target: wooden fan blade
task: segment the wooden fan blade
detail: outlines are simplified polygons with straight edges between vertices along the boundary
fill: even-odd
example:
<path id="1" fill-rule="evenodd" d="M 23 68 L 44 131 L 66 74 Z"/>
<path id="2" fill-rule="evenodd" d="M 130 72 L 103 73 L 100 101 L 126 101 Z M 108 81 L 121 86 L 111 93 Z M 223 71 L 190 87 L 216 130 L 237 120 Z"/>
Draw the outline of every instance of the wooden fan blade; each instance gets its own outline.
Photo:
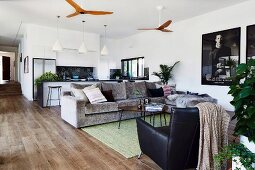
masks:
<path id="1" fill-rule="evenodd" d="M 157 28 L 142 28 L 140 29 L 136 29 L 139 30 L 157 30 Z"/>
<path id="2" fill-rule="evenodd" d="M 77 4 L 72 0 L 66 0 L 66 2 L 67 2 L 74 8 L 76 9 L 74 10 L 81 12 L 79 11 L 83 11 L 83 9 Z"/>
<path id="3" fill-rule="evenodd" d="M 166 29 L 162 29 L 159 31 L 166 32 L 173 32 L 173 31 Z"/>
<path id="4" fill-rule="evenodd" d="M 67 16 L 66 17 L 68 18 L 76 16 L 80 14 L 79 12 L 76 12 Z"/>
<path id="5" fill-rule="evenodd" d="M 86 14 L 95 15 L 104 15 L 113 14 L 113 12 L 103 11 L 88 11 L 86 9 L 84 13 Z"/>
<path id="6" fill-rule="evenodd" d="M 159 27 L 158 26 L 158 30 L 161 30 L 169 26 L 172 22 L 173 21 L 169 20 L 167 21 Z"/>

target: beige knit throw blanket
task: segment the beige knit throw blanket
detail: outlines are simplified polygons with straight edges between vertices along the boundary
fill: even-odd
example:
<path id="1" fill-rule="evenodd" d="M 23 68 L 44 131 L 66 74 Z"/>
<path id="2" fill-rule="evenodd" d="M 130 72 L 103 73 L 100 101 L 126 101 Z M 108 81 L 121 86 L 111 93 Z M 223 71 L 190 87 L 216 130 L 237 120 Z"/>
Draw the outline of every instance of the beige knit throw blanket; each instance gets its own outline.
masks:
<path id="1" fill-rule="evenodd" d="M 222 147 L 223 147 L 228 144 L 228 128 L 230 120 L 230 116 L 229 115 L 222 106 L 215 104 L 207 102 L 203 103 L 201 103 L 195 106 L 199 109 L 200 119 L 200 133 L 199 152 L 198 165 L 197 169 L 200 170 L 215 170 L 216 166 L 213 157 L 217 154 L 218 154 Z"/>

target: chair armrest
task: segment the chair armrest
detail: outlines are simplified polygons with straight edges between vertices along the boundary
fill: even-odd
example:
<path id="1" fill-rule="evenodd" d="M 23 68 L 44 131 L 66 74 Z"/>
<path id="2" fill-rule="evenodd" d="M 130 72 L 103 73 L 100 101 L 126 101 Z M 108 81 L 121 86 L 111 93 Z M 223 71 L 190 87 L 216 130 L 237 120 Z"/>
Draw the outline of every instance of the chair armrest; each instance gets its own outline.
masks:
<path id="1" fill-rule="evenodd" d="M 138 136 L 140 147 L 142 152 L 148 156 L 161 167 L 166 167 L 167 163 L 168 140 L 169 136 L 167 134 L 163 133 L 156 128 L 152 126 L 151 125 L 140 118 L 138 118 L 136 119 L 137 123 L 137 128 Z"/>

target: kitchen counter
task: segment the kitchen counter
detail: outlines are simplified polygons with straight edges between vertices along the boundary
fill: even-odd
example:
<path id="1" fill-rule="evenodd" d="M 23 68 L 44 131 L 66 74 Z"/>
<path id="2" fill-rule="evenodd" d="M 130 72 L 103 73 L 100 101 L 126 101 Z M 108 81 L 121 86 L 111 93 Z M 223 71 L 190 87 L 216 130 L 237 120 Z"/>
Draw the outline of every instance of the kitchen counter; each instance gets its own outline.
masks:
<path id="1" fill-rule="evenodd" d="M 108 81 L 113 82 L 123 82 L 123 80 L 121 79 L 117 80 L 113 79 L 109 80 L 91 80 L 79 79 L 81 80 L 77 79 L 79 80 L 72 79 L 70 80 L 66 80 L 52 81 L 45 81 L 42 83 L 55 82 L 110 82 Z"/>

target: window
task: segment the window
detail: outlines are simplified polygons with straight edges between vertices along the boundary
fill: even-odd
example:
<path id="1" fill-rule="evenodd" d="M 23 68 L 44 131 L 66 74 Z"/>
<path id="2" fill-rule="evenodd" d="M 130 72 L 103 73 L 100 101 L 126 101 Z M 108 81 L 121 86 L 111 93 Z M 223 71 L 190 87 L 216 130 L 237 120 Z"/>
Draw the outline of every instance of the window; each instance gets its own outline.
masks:
<path id="1" fill-rule="evenodd" d="M 130 78 L 134 79 L 143 78 L 144 76 L 144 57 L 137 57 L 139 58 L 122 59 L 121 62 L 122 76 L 125 80 L 125 78 L 131 79 Z"/>

